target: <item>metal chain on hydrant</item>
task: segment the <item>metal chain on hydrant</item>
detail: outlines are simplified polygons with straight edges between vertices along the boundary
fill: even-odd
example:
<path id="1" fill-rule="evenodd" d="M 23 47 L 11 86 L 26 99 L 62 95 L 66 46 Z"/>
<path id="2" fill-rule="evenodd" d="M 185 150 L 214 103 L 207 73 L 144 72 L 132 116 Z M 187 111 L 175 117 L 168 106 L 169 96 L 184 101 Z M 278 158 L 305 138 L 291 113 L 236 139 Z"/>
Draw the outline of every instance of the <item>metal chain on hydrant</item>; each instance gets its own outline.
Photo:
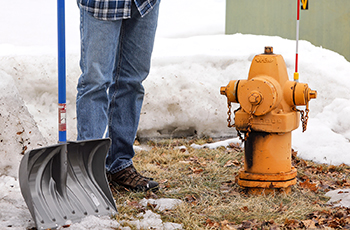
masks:
<path id="1" fill-rule="evenodd" d="M 249 113 L 247 128 L 247 133 L 246 131 L 245 136 L 243 139 L 242 134 L 236 127 L 236 129 L 237 133 L 241 141 L 244 142 L 248 140 L 249 134 L 251 131 L 253 116 L 258 106 L 259 105 L 254 106 L 253 104 L 251 110 Z M 228 124 L 228 127 L 235 127 L 235 124 L 232 124 L 231 121 L 231 114 L 232 116 L 231 109 L 231 103 L 228 99 L 228 113 L 227 111 L 228 116 L 227 120 Z M 240 107 L 234 111 L 234 114 L 240 109 L 242 108 Z M 254 108 L 255 106 L 255 110 Z"/>
<path id="2" fill-rule="evenodd" d="M 238 129 L 237 132 L 241 141 L 243 142 L 247 141 L 247 140 L 249 137 L 250 131 L 251 133 L 251 128 L 252 124 L 251 122 L 253 118 L 253 111 L 250 111 L 248 119 L 247 130 L 246 134 L 245 132 L 245 136 L 243 139 L 242 135 Z"/>
<path id="3" fill-rule="evenodd" d="M 228 119 L 227 117 L 228 126 L 229 128 L 234 127 L 235 127 L 235 124 L 231 124 L 231 103 L 228 98 L 227 102 L 228 112 L 227 111 Z"/>
<path id="4" fill-rule="evenodd" d="M 293 110 L 300 112 L 301 118 L 300 117 L 302 124 L 302 132 L 305 132 L 307 128 L 307 125 L 309 117 L 309 102 L 308 104 L 307 102 L 305 111 L 297 109 L 298 108 L 294 107 Z"/>

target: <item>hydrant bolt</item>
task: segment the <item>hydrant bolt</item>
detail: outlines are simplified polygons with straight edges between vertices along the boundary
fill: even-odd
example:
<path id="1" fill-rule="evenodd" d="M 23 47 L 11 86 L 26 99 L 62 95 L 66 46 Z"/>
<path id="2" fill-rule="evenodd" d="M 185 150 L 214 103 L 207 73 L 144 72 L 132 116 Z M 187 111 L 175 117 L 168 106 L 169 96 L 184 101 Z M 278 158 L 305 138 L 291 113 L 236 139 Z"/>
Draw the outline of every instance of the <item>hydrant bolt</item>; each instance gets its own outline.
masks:
<path id="1" fill-rule="evenodd" d="M 260 104 L 260 103 L 262 100 L 262 96 L 260 92 L 256 91 L 252 91 L 249 97 L 249 101 L 252 105 L 256 105 Z"/>
<path id="2" fill-rule="evenodd" d="M 273 54 L 273 47 L 271 46 L 266 46 L 264 52 L 266 54 Z"/>

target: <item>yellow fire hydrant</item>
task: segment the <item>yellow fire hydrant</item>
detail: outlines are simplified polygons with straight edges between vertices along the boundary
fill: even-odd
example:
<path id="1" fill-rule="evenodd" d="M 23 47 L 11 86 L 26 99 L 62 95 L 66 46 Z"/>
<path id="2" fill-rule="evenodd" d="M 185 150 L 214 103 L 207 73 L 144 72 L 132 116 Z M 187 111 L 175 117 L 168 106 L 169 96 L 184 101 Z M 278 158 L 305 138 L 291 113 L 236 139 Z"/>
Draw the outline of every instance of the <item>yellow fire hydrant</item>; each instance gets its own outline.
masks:
<path id="1" fill-rule="evenodd" d="M 296 180 L 297 170 L 291 165 L 291 131 L 298 128 L 300 119 L 302 123 L 305 132 L 308 116 L 308 102 L 312 99 L 316 98 L 317 92 L 309 88 L 307 84 L 297 82 L 288 80 L 287 69 L 283 57 L 273 53 L 273 47 L 265 47 L 265 53 L 254 57 L 250 68 L 249 75 L 247 80 L 233 80 L 225 87 L 221 87 L 221 94 L 226 96 L 228 100 L 229 115 L 228 119 L 229 127 L 235 126 L 239 135 L 244 142 L 245 157 L 244 164 L 244 168 L 239 172 L 238 179 L 238 184 L 242 187 L 247 189 L 249 193 L 269 193 L 273 191 L 284 191 L 289 192 L 292 185 L 296 184 Z M 235 124 L 231 126 L 231 103 L 239 103 L 240 107 L 234 112 L 234 120 Z M 306 105 L 306 110 L 301 112 L 296 106 Z M 240 134 L 244 132 L 244 137 Z"/>

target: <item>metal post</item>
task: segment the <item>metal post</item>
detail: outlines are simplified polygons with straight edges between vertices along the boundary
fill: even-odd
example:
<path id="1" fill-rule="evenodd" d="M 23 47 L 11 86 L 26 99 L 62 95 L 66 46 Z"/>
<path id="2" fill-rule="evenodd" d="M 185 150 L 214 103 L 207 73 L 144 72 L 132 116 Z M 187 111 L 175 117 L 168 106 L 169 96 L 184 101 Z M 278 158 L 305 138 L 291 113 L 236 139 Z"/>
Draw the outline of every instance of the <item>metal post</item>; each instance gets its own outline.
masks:
<path id="1" fill-rule="evenodd" d="M 300 10 L 300 0 L 297 0 L 297 15 L 296 32 L 296 53 L 295 66 L 294 81 L 299 82 L 298 64 L 298 50 L 299 34 L 299 26 Z"/>

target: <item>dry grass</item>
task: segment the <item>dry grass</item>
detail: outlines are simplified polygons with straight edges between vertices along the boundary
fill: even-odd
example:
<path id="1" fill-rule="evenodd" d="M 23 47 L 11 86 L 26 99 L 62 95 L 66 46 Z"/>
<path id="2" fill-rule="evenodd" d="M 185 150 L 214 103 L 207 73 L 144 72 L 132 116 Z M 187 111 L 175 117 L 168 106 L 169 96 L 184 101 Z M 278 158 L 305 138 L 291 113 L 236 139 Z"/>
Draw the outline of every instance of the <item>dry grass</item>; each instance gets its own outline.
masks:
<path id="1" fill-rule="evenodd" d="M 308 219 L 311 213 L 332 208 L 326 204 L 328 198 L 323 195 L 331 189 L 348 186 L 347 181 L 350 181 L 349 174 L 349 167 L 344 165 L 338 167 L 334 166 L 320 165 L 299 159 L 294 154 L 293 163 L 298 170 L 298 184 L 292 187 L 292 192 L 288 194 L 282 193 L 256 196 L 246 194 L 235 182 L 236 175 L 243 166 L 243 150 L 236 146 L 230 148 L 206 149 L 194 149 L 189 146 L 193 143 L 202 144 L 212 140 L 208 139 L 194 140 L 176 139 L 148 143 L 149 150 L 143 150 L 137 153 L 134 159 L 135 167 L 146 176 L 152 177 L 160 183 L 160 191 L 156 193 L 135 193 L 129 192 L 122 188 L 113 191 L 115 196 L 119 214 L 115 217 L 119 220 L 130 220 L 145 209 L 137 204 L 143 198 L 176 198 L 185 201 L 175 209 L 161 212 L 157 211 L 162 217 L 163 221 L 181 223 L 184 229 L 261 229 L 268 226 L 274 226 L 282 228 L 287 226 L 289 220 L 295 220 L 300 221 Z M 178 146 L 186 146 L 186 149 L 179 149 Z"/>

